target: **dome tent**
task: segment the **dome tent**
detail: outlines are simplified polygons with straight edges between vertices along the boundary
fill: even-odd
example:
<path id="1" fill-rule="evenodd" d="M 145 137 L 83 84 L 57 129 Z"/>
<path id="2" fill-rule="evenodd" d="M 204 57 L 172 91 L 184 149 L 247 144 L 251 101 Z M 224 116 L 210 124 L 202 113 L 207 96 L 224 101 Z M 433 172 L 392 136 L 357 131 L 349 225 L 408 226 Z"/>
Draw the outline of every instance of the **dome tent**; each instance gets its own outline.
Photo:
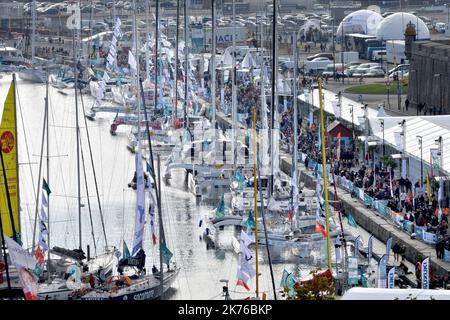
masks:
<path id="1" fill-rule="evenodd" d="M 340 24 L 336 32 L 337 38 L 342 37 L 342 27 L 344 34 L 354 33 L 358 33 L 375 36 L 377 28 L 383 18 L 380 14 L 374 11 L 370 10 L 358 10 L 347 15 Z"/>
<path id="2" fill-rule="evenodd" d="M 415 25 L 417 34 L 417 40 L 430 40 L 430 33 L 426 25 L 423 20 L 414 15 L 409 13 L 400 12 L 391 15 L 385 18 L 378 26 L 376 31 L 376 35 L 379 40 L 404 40 L 405 36 L 404 36 L 407 26 L 410 22 Z M 418 33 L 417 30 L 417 24 L 418 26 Z"/>

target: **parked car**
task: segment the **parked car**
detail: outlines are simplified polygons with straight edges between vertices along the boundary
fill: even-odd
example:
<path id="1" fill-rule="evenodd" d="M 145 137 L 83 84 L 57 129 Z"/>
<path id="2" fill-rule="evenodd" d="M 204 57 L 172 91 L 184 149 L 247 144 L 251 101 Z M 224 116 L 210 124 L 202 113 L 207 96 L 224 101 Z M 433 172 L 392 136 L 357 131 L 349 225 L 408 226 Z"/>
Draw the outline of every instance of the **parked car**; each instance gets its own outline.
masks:
<path id="1" fill-rule="evenodd" d="M 391 72 L 393 73 L 389 74 L 389 78 L 391 81 L 394 80 L 394 77 L 398 77 L 401 80 L 408 77 L 409 76 L 409 72 L 408 70 L 404 71 L 398 70 L 400 71 Z"/>
<path id="2" fill-rule="evenodd" d="M 435 30 L 440 33 L 445 33 L 446 29 L 446 24 L 442 22 L 439 22 L 435 24 Z"/>
<path id="3" fill-rule="evenodd" d="M 398 71 L 402 72 L 403 70 L 403 73 L 409 72 L 409 66 L 411 65 L 407 64 L 399 64 L 399 65 L 389 70 L 389 75 L 390 75 L 394 72 Z"/>
<path id="4" fill-rule="evenodd" d="M 333 55 L 332 53 L 317 53 L 317 54 L 307 57 L 307 61 L 312 61 L 316 58 L 320 58 L 322 57 L 329 58 L 327 59 L 332 61 L 334 60 Z"/>
<path id="5" fill-rule="evenodd" d="M 359 66 L 359 64 L 355 65 L 353 65 L 346 67 L 348 68 L 344 71 L 344 75 L 349 76 L 347 77 L 352 77 L 353 75 L 356 71 L 356 70 Z"/>
<path id="6" fill-rule="evenodd" d="M 369 71 L 371 67 L 379 66 L 379 64 L 377 63 L 364 63 L 362 64 L 361 64 L 356 68 L 354 74 L 353 72 L 353 76 L 357 76 L 364 75 Z"/>
<path id="7" fill-rule="evenodd" d="M 385 73 L 381 66 L 376 66 L 372 67 L 366 72 L 364 76 L 369 77 L 384 77 Z"/>
<path id="8" fill-rule="evenodd" d="M 338 63 L 334 64 L 332 63 L 328 65 L 327 66 L 326 70 L 322 72 L 323 77 L 324 76 L 328 76 L 333 77 L 334 73 L 335 73 L 340 76 L 343 76 L 344 74 L 344 70 L 346 66 L 347 65 L 340 63 Z"/>
<path id="9" fill-rule="evenodd" d="M 315 62 L 329 61 L 331 62 L 333 61 L 325 57 L 316 57 L 318 58 L 314 58 L 314 59 L 310 61 Z"/>

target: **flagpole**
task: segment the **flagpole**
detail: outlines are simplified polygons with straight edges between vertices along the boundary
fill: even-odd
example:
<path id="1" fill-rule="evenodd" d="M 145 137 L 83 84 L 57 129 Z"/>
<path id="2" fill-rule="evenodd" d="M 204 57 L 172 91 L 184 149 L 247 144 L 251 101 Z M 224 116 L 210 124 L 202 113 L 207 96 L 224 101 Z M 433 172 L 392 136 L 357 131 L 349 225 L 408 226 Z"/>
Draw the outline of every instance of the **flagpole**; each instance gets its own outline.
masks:
<path id="1" fill-rule="evenodd" d="M 256 266 L 256 298 L 259 299 L 259 274 L 258 251 L 258 215 L 257 192 L 258 192 L 257 185 L 257 151 L 256 128 L 256 107 L 253 107 L 252 111 L 253 121 L 253 145 L 254 163 L 253 167 L 254 173 L 254 200 L 255 222 L 255 244 Z"/>
<path id="2" fill-rule="evenodd" d="M 326 222 L 327 244 L 328 268 L 329 271 L 332 272 L 331 243 L 330 239 L 329 216 L 329 210 L 328 187 L 328 182 L 326 166 L 326 160 L 325 139 L 324 110 L 323 104 L 322 87 L 322 80 L 320 79 L 318 80 L 319 90 L 320 114 L 321 120 L 321 136 L 322 136 L 321 140 L 322 156 L 323 176 L 325 199 Z"/>
<path id="3" fill-rule="evenodd" d="M 330 140 L 327 140 L 327 143 L 330 154 L 330 170 L 332 177 L 333 181 L 334 193 L 334 200 L 337 201 L 338 213 L 338 217 L 340 226 L 342 243 L 344 248 L 344 259 L 342 259 L 342 267 L 344 274 L 347 274 L 348 270 L 347 269 L 347 261 L 348 257 L 347 246 L 344 231 L 342 220 L 341 209 L 341 202 L 337 200 L 339 200 L 337 191 L 336 182 L 335 176 L 333 168 L 333 154 L 331 150 Z M 340 147 L 340 143 L 336 145 Z M 345 290 L 345 285 L 344 288 Z"/>

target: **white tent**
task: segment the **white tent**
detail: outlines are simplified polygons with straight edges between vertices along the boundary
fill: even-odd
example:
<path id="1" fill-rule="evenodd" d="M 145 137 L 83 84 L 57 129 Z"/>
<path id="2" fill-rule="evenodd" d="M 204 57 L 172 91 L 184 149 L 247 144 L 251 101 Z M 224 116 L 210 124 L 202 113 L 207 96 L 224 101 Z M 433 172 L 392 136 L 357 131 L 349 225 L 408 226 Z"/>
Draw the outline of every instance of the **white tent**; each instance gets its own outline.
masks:
<path id="1" fill-rule="evenodd" d="M 430 149 L 438 149 L 437 141 L 441 136 L 443 154 L 440 168 L 450 175 L 450 157 L 445 154 L 446 150 L 450 150 L 450 115 L 430 116 L 392 117 L 389 116 L 379 117 L 381 110 L 376 110 L 369 107 L 367 114 L 371 131 L 375 137 L 382 141 L 383 137 L 383 131 L 379 121 L 384 119 L 384 134 L 385 144 L 390 146 L 403 153 L 410 158 L 408 166 L 409 170 L 408 175 L 412 181 L 420 177 L 420 159 L 422 153 L 423 169 L 423 176 L 426 177 L 426 172 L 431 170 L 430 165 L 431 152 Z M 364 116 L 364 111 L 362 104 L 342 96 L 342 106 L 340 110 L 340 119 L 348 123 L 352 123 L 352 115 L 351 110 L 353 105 L 353 123 L 355 128 L 364 124 L 360 122 Z M 332 105 L 336 103 L 337 98 L 335 93 L 327 90 L 323 90 L 324 102 L 324 112 L 335 115 L 336 108 Z M 312 100 L 316 109 L 319 108 L 319 99 L 318 90 L 314 89 Z M 304 102 L 311 103 L 311 96 L 308 101 L 308 95 L 302 94 L 297 97 Z M 402 126 L 398 124 L 405 120 L 405 139 L 403 142 L 402 130 Z M 418 136 L 422 136 L 422 150 L 421 150 Z"/>
<path id="2" fill-rule="evenodd" d="M 384 133 L 385 143 L 392 146 L 401 152 L 403 148 L 403 141 L 399 147 L 398 139 L 396 142 L 396 133 L 403 131 L 400 124 L 405 119 L 405 150 L 407 154 L 415 158 L 420 166 L 421 152 L 424 165 L 424 177 L 426 174 L 426 170 L 429 170 L 430 162 L 430 149 L 437 149 L 438 147 L 436 140 L 442 136 L 443 149 L 444 156 L 442 157 L 443 163 L 441 168 L 450 174 L 450 157 L 445 155 L 445 150 L 450 150 L 450 115 L 442 115 L 440 116 L 384 117 L 380 118 L 373 118 L 369 119 L 371 130 L 381 141 L 383 137 L 383 133 L 380 124 L 380 119 L 384 119 Z M 420 168 L 412 168 L 410 162 L 410 174 L 413 171 L 420 174 Z M 422 136 L 422 150 L 421 150 L 418 136 Z"/>
<path id="3" fill-rule="evenodd" d="M 423 20 L 414 15 L 409 13 L 400 12 L 391 15 L 385 18 L 378 26 L 376 31 L 376 35 L 379 40 L 404 40 L 405 38 L 404 34 L 407 26 L 410 22 L 415 25 L 417 33 L 417 24 L 418 26 L 418 33 L 417 40 L 426 40 L 430 39 L 430 33 L 428 28 Z"/>
<path id="4" fill-rule="evenodd" d="M 347 291 L 342 298 L 342 300 L 414 300 L 450 300 L 450 291 L 446 290 L 413 289 L 394 289 L 372 288 L 365 288 L 355 287 Z"/>
<path id="5" fill-rule="evenodd" d="M 347 15 L 343 20 L 339 26 L 336 32 L 337 37 L 342 37 L 342 27 L 345 34 L 354 33 L 358 33 L 375 36 L 377 28 L 383 18 L 380 14 L 371 10 L 358 10 Z"/>
<path id="6" fill-rule="evenodd" d="M 355 127 L 360 126 L 361 124 L 358 118 L 360 118 L 364 116 L 363 104 L 354 101 L 343 96 L 341 100 L 342 105 L 340 109 L 340 119 L 352 124 L 352 114 L 351 110 L 353 105 L 353 123 Z M 324 103 L 324 112 L 335 115 L 335 109 L 333 106 L 337 100 L 336 93 L 328 90 L 323 89 Z M 313 96 L 314 106 L 319 109 L 319 94 L 318 89 L 314 89 Z M 378 111 L 370 108 L 368 110 L 368 117 L 376 117 Z M 299 96 L 300 100 L 307 102 L 304 93 Z"/>

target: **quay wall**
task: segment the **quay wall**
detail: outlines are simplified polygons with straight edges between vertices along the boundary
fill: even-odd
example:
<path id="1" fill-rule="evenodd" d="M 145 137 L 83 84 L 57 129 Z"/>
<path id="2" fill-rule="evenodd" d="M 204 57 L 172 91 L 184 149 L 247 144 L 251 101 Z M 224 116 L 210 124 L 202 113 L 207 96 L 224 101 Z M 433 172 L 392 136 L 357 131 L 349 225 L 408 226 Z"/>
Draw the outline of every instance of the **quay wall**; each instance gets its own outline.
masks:
<path id="1" fill-rule="evenodd" d="M 376 211 L 366 207 L 366 205 L 357 199 L 352 197 L 347 191 L 337 186 L 338 199 L 342 201 L 345 211 L 351 213 L 358 225 L 366 230 L 382 242 L 386 242 L 392 236 L 393 243 L 398 243 L 406 247 L 405 258 L 414 264 L 421 257 L 430 257 L 430 265 L 433 274 L 441 276 L 446 275 L 450 272 L 450 263 L 445 262 L 437 259 L 434 245 L 427 244 L 417 239 L 411 239 L 409 235 L 395 226 L 384 218 Z M 315 190 L 316 186 L 316 179 L 308 172 L 303 163 L 299 162 L 298 166 L 300 181 L 304 182 L 306 188 Z M 282 152 L 280 156 L 280 169 L 289 176 L 291 173 L 292 160 L 291 156 Z M 231 120 L 218 111 L 216 117 L 219 126 L 224 130 L 231 127 Z M 329 186 L 329 198 L 334 199 L 335 195 L 334 186 Z"/>

